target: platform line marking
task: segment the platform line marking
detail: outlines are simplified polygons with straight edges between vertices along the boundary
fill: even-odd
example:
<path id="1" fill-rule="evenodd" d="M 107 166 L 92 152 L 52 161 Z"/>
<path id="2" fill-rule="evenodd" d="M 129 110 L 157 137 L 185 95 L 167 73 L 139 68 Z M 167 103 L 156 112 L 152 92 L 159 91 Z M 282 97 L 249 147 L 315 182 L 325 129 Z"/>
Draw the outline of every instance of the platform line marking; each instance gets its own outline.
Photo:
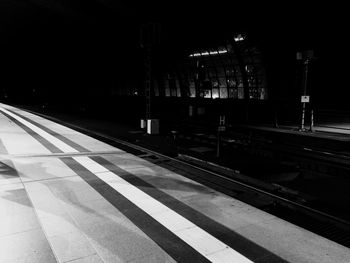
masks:
<path id="1" fill-rule="evenodd" d="M 208 233 L 177 213 L 170 209 L 166 206 L 153 198 L 114 173 L 87 157 L 74 157 L 72 158 L 93 173 L 99 178 L 125 197 L 161 224 L 204 256 L 213 262 L 253 262 L 248 259 Z M 168 222 L 170 218 L 178 224 L 175 225 Z M 220 261 L 216 261 L 215 258 L 220 258 Z M 184 227 L 179 227 L 179 223 L 183 226 Z M 163 217 L 166 212 L 167 216 Z"/>
<path id="2" fill-rule="evenodd" d="M 80 152 L 50 134 L 38 127 L 34 125 L 17 115 L 3 108 L 0 108 L 0 110 L 18 121 L 41 136 L 45 139 L 50 142 L 62 151 L 66 153 L 72 152 L 73 153 L 78 153 Z"/>
<path id="3" fill-rule="evenodd" d="M 112 172 L 90 158 L 84 157 L 73 157 L 73 159 L 106 183 L 149 215 L 205 257 L 212 262 L 228 262 L 247 263 L 252 261 L 247 258 L 211 235 L 185 218 L 150 196 L 138 188 L 128 182 L 113 172 Z M 78 152 L 78 151 L 40 128 L 32 124 L 20 117 L 0 107 L 0 110 L 6 113 L 44 138 L 64 152 Z M 182 223 L 184 228 L 178 227 L 178 224 L 174 225 L 171 221 Z M 165 218 L 164 213 L 168 214 Z M 166 220 L 170 218 L 173 220 Z"/>
<path id="4" fill-rule="evenodd" d="M 95 152 L 87 152 L 69 153 L 63 152 L 65 153 L 60 153 L 40 154 L 0 154 L 0 160 L 3 159 L 3 160 L 10 159 L 32 158 L 48 158 L 52 157 L 53 158 L 62 157 L 83 156 L 93 156 L 114 155 L 125 155 L 125 152 L 117 151 L 97 151 Z"/>

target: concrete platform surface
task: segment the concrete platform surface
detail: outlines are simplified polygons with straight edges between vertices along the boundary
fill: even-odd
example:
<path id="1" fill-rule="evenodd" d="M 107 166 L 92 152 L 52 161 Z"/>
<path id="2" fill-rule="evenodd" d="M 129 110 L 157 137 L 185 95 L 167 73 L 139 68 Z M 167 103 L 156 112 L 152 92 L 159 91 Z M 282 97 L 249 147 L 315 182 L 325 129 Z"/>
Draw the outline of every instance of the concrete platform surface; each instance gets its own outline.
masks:
<path id="1" fill-rule="evenodd" d="M 151 262 L 349 262 L 350 256 L 349 249 L 282 220 L 157 165 L 68 128 L 43 118 L 7 105 L 0 104 L 0 262 L 10 263 L 15 262 Z"/>

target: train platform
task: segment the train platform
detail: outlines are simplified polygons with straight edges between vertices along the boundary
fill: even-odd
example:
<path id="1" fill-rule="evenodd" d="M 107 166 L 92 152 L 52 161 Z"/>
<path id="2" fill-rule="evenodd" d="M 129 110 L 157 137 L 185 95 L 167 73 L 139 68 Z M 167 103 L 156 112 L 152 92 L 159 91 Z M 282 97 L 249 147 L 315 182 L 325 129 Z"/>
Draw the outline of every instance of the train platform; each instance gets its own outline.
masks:
<path id="1" fill-rule="evenodd" d="M 4 104 L 0 105 L 0 262 L 148 262 L 335 262 L 349 262 L 350 249 L 285 221 L 212 189 L 172 171 L 163 168 L 136 155 L 129 153 L 42 117 Z"/>

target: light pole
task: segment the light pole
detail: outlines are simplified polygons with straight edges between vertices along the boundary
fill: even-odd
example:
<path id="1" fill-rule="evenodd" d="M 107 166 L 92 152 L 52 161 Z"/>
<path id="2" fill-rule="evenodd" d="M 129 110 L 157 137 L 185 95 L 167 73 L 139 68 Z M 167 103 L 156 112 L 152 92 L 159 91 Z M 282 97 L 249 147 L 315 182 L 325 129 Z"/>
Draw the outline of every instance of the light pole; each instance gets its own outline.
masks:
<path id="1" fill-rule="evenodd" d="M 301 128 L 300 126 L 301 131 L 304 131 L 305 129 L 304 127 L 305 123 L 305 119 L 306 103 L 310 102 L 309 101 L 309 96 L 307 96 L 307 85 L 308 75 L 309 59 L 306 59 L 304 62 L 304 79 L 303 88 L 303 92 L 301 100 L 302 104 L 302 113 L 301 124 Z"/>
<path id="2" fill-rule="evenodd" d="M 159 42 L 159 25 L 154 23 L 149 23 L 141 26 L 140 35 L 140 44 L 144 51 L 144 57 L 145 79 L 145 99 L 146 105 L 145 118 L 147 130 L 147 133 L 152 134 L 159 134 L 159 120 L 152 119 L 151 108 L 151 100 L 153 88 L 153 72 L 152 72 L 154 52 L 154 48 Z M 141 124 L 142 128 L 145 128 L 145 124 L 141 119 Z"/>
<path id="3" fill-rule="evenodd" d="M 304 70 L 303 71 L 303 89 L 301 98 L 302 108 L 301 118 L 301 122 L 299 130 L 301 131 L 305 131 L 305 121 L 306 107 L 306 103 L 310 103 L 310 97 L 307 93 L 308 75 L 310 61 L 314 58 L 314 54 L 313 50 L 307 50 L 309 51 L 302 52 L 298 52 L 297 55 L 297 60 L 304 60 L 303 63 Z M 311 132 L 313 128 L 313 110 L 310 111 L 311 116 L 310 129 Z"/>

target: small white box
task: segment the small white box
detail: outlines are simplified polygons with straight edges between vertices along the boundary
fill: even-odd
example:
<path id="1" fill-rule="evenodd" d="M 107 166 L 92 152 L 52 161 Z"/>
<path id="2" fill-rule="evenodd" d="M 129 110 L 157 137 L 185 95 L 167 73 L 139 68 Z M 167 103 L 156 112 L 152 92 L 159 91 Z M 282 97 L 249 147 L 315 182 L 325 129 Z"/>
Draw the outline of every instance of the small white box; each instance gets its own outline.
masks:
<path id="1" fill-rule="evenodd" d="M 140 125 L 141 129 L 145 129 L 147 124 L 145 119 L 141 119 Z"/>
<path id="2" fill-rule="evenodd" d="M 159 134 L 159 119 L 147 119 L 147 133 L 150 134 Z"/>
<path id="3" fill-rule="evenodd" d="M 310 96 L 301 96 L 301 102 L 304 103 L 309 103 L 310 101 Z"/>

